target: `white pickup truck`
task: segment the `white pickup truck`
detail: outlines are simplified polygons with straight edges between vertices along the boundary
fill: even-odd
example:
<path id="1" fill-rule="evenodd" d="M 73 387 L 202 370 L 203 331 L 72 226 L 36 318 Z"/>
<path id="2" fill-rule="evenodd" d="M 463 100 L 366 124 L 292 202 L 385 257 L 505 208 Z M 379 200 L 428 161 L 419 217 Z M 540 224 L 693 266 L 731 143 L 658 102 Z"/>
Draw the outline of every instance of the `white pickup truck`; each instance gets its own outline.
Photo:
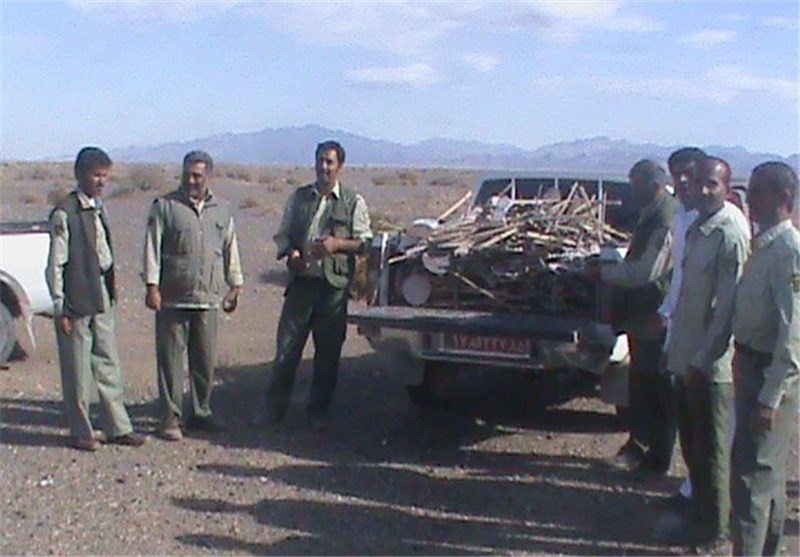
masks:
<path id="1" fill-rule="evenodd" d="M 46 222 L 15 222 L 11 223 L 0 223 L 0 363 L 4 363 L 11 357 L 18 339 L 16 321 L 21 320 L 32 347 L 36 347 L 33 330 L 33 316 L 38 314 L 43 315 L 52 315 L 53 306 L 45 280 L 45 271 L 49 246 L 48 226 Z"/>
<path id="2" fill-rule="evenodd" d="M 601 396 L 608 402 L 620 407 L 627 405 L 627 343 L 625 335 L 615 335 L 610 326 L 601 322 L 602 294 L 598 285 L 587 285 L 585 301 L 580 307 L 561 305 L 558 311 L 527 309 L 516 311 L 479 303 L 467 306 L 451 296 L 430 294 L 430 285 L 447 273 L 436 268 L 435 258 L 390 263 L 415 249 L 415 237 L 425 237 L 424 227 L 434 231 L 440 223 L 435 218 L 417 219 L 406 231 L 377 237 L 370 256 L 371 280 L 376 285 L 368 306 L 351 305 L 348 319 L 397 372 L 405 374 L 411 401 L 427 403 L 447 398 L 452 390 L 457 372 L 477 367 L 501 370 L 524 370 L 537 374 L 580 369 L 601 380 Z M 591 197 L 608 200 L 600 220 L 623 232 L 631 232 L 639 215 L 626 177 L 570 174 L 508 172 L 488 175 L 475 186 L 464 218 L 476 212 L 514 211 L 513 207 L 540 203 L 544 197 L 555 203 L 569 196 L 571 188 L 579 184 Z M 524 251 L 505 255 L 486 263 L 483 275 L 490 275 L 490 282 L 527 255 Z M 558 275 L 552 275 L 553 280 L 532 286 L 528 278 L 520 279 L 528 289 L 557 303 L 562 293 Z M 593 256 L 609 260 L 623 258 L 627 243 L 601 247 Z"/>

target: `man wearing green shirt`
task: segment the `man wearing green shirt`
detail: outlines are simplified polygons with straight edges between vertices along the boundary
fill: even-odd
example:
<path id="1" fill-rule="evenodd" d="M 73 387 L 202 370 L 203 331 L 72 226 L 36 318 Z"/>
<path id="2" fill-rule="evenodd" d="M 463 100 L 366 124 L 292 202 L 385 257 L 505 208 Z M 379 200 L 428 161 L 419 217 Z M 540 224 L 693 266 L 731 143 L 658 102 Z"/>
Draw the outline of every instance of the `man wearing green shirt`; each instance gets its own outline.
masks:
<path id="1" fill-rule="evenodd" d="M 791 217 L 798 191 L 798 179 L 793 169 L 784 163 L 768 162 L 754 168 L 749 182 L 747 197 L 751 217 L 760 232 L 752 241 L 753 252 L 745 268 L 737 290 L 733 328 L 736 350 L 734 369 L 736 422 L 732 462 L 732 523 L 734 555 L 778 555 L 786 513 L 786 467 L 792 435 L 797 427 L 798 397 L 798 376 L 800 372 L 800 233 L 792 226 Z"/>
<path id="2" fill-rule="evenodd" d="M 316 182 L 297 189 L 288 199 L 278 231 L 274 237 L 278 259 L 286 258 L 290 275 L 278 328 L 271 380 L 267 391 L 268 421 L 273 424 L 282 421 L 288 409 L 296 371 L 309 333 L 313 336 L 315 348 L 312 380 L 306 412 L 312 430 L 328 429 L 328 411 L 337 380 L 340 355 L 345 336 L 349 284 L 355 269 L 354 255 L 367 251 L 372 238 L 368 209 L 362 195 L 338 182 L 345 160 L 345 151 L 337 141 L 326 141 L 317 146 L 315 157 Z"/>
<path id="3" fill-rule="evenodd" d="M 687 230 L 682 282 L 672 320 L 671 338 L 667 347 L 667 369 L 678 377 L 678 401 L 681 444 L 689 470 L 693 492 L 692 500 L 691 541 L 703 550 L 715 554 L 727 546 L 729 537 L 729 516 L 730 448 L 728 433 L 733 402 L 733 390 L 731 364 L 733 353 L 731 327 L 736 286 L 749 251 L 747 230 L 737 221 L 736 207 L 725 203 L 730 187 L 730 168 L 724 160 L 714 157 L 704 157 L 697 164 L 697 170 L 690 187 L 690 199 L 699 216 Z"/>

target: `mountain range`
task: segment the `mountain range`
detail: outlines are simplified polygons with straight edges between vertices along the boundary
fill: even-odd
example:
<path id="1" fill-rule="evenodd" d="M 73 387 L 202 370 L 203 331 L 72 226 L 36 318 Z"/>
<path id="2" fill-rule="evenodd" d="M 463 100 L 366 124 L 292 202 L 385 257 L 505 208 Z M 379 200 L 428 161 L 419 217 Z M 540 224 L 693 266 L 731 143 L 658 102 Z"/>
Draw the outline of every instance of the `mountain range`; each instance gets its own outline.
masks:
<path id="1" fill-rule="evenodd" d="M 306 165 L 313 163 L 313 150 L 318 142 L 328 139 L 339 140 L 347 151 L 347 162 L 351 165 L 423 167 L 447 167 L 491 169 L 562 170 L 624 174 L 640 158 L 651 158 L 663 163 L 678 145 L 637 144 L 623 140 L 598 137 L 556 143 L 529 150 L 507 144 L 497 144 L 437 138 L 410 144 L 374 139 L 348 132 L 310 125 L 299 127 L 289 127 L 242 133 L 225 133 L 188 141 L 149 146 L 132 146 L 112 150 L 112 158 L 123 162 L 173 163 L 180 160 L 191 149 L 205 149 L 219 162 L 255 165 L 285 164 Z M 754 166 L 768 160 L 784 161 L 797 169 L 800 161 L 797 153 L 788 157 L 766 153 L 754 153 L 738 146 L 708 145 L 701 148 L 728 161 L 737 177 L 747 177 Z"/>

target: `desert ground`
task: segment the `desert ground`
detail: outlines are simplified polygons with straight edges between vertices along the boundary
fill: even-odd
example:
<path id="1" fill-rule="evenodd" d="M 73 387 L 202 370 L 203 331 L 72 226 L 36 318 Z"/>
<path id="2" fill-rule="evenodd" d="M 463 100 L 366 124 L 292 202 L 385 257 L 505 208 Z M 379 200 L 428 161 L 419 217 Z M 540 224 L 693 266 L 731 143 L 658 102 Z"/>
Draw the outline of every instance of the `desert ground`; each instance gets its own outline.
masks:
<path id="1" fill-rule="evenodd" d="M 175 444 L 151 436 L 157 424 L 153 315 L 145 307 L 139 273 L 144 224 L 152 198 L 177 185 L 178 164 L 164 166 L 118 166 L 106 195 L 122 288 L 118 309 L 118 340 L 129 407 L 136 428 L 148 435 L 148 444 L 136 449 L 105 445 L 97 453 L 81 453 L 64 446 L 66 432 L 60 411 L 60 381 L 52 323 L 43 317 L 35 318 L 36 350 L 26 344 L 27 357 L 0 371 L 1 437 L 0 550 L 1 554 L 373 554 L 394 555 L 549 554 L 636 555 L 681 554 L 686 548 L 665 544 L 662 534 L 677 518 L 664 505 L 685 470 L 677 450 L 669 478 L 643 479 L 603 469 L 598 460 L 613 454 L 625 438 L 611 408 L 584 389 L 565 402 L 551 382 L 512 372 L 462 374 L 454 400 L 439 409 L 423 411 L 408 402 L 398 370 L 390 368 L 351 327 L 345 345 L 330 431 L 318 434 L 307 429 L 303 412 L 312 351 L 310 343 L 300 369 L 291 412 L 282 426 L 263 427 L 264 395 L 286 275 L 271 242 L 288 192 L 314 176 L 309 167 L 252 167 L 219 165 L 213 189 L 234 207 L 246 279 L 239 310 L 221 318 L 218 374 L 213 403 L 218 416 L 230 425 L 227 432 L 189 437 Z M 350 167 L 343 178 L 362 192 L 380 226 L 405 225 L 415 216 L 436 216 L 466 193 L 481 173 L 467 170 Z M 43 220 L 54 200 L 72 187 L 71 163 L 3 163 L 1 178 L 2 220 Z M 790 511 L 784 555 L 798 555 L 798 449 L 795 437 L 791 458 Z"/>

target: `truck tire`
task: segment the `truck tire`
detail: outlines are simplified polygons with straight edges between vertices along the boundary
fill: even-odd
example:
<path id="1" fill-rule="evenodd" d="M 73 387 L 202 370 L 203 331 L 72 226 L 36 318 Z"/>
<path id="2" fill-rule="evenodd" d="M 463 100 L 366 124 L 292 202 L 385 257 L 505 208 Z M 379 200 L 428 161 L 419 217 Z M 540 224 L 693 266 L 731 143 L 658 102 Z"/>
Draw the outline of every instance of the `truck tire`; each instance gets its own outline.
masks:
<path id="1" fill-rule="evenodd" d="M 451 399 L 455 390 L 458 373 L 458 365 L 446 362 L 427 361 L 425 365 L 422 382 L 417 385 L 406 385 L 408 399 L 417 406 L 424 408 L 436 406 L 446 402 Z"/>
<path id="2" fill-rule="evenodd" d="M 4 304 L 0 304 L 0 363 L 6 363 L 9 359 L 13 351 L 16 344 L 16 336 L 15 332 L 14 319 L 10 311 Z"/>

